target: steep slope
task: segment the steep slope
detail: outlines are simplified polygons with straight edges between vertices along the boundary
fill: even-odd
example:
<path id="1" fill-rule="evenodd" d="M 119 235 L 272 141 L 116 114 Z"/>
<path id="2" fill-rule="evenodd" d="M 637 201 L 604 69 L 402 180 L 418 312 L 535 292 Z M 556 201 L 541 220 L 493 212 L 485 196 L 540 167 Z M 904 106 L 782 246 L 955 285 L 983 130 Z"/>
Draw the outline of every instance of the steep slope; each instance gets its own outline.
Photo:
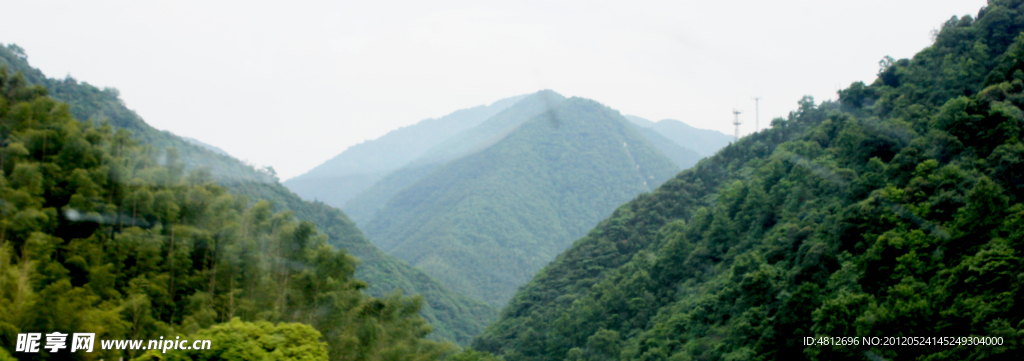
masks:
<path id="1" fill-rule="evenodd" d="M 709 156 L 714 155 L 717 151 L 726 146 L 734 140 L 732 136 L 716 131 L 704 129 L 696 128 L 678 120 L 666 119 L 656 122 L 643 118 L 637 116 L 627 115 L 626 118 L 638 126 L 651 129 L 681 146 L 695 151 L 703 156 Z"/>
<path id="2" fill-rule="evenodd" d="M 787 119 L 774 119 L 771 128 L 745 138 L 622 207 L 545 268 L 511 300 L 499 319 L 472 346 L 516 360 L 652 359 L 713 360 L 1020 359 L 1022 355 L 1024 274 L 1024 146 L 1021 142 L 1024 119 L 1024 1 L 993 1 L 974 18 L 967 16 L 946 21 L 934 44 L 911 59 L 888 60 L 874 84 L 855 83 L 840 92 L 840 102 L 817 104 L 805 97 Z M 868 345 L 861 341 L 896 336 L 941 336 L 945 339 L 908 339 L 917 346 Z M 818 337 L 813 345 L 805 345 L 803 337 Z"/>
<path id="3" fill-rule="evenodd" d="M 733 136 L 727 135 L 717 131 L 697 128 L 688 125 L 680 121 L 671 119 L 664 119 L 655 123 L 651 128 L 655 130 L 667 138 L 685 147 L 692 149 L 705 156 L 710 156 L 733 141 Z"/>
<path id="4" fill-rule="evenodd" d="M 446 164 L 394 196 L 365 227 L 369 238 L 384 250 L 424 270 L 452 288 L 495 305 L 502 305 L 513 292 L 574 239 L 610 213 L 616 205 L 656 186 L 680 169 L 647 142 L 641 134 L 615 111 L 589 100 L 573 98 L 559 103 L 555 108 L 531 119 L 490 147 Z"/>
<path id="5" fill-rule="evenodd" d="M 277 210 L 288 209 L 293 210 L 299 219 L 313 222 L 328 238 L 327 242 L 363 260 L 356 272 L 356 277 L 370 283 L 370 295 L 382 296 L 399 287 L 406 295 L 421 294 L 427 299 L 422 314 L 435 328 L 435 335 L 463 343 L 480 332 L 484 326 L 496 317 L 496 312 L 491 306 L 446 289 L 437 281 L 404 262 L 382 252 L 370 243 L 343 213 L 322 203 L 307 202 L 277 183 L 271 172 L 259 171 L 231 157 L 217 154 L 205 148 L 191 143 L 171 133 L 159 131 L 151 127 L 121 102 L 115 89 L 98 89 L 86 83 L 80 83 L 70 78 L 59 80 L 46 78 L 43 73 L 29 65 L 27 57 L 20 48 L 12 44 L 0 47 L 0 66 L 22 74 L 28 83 L 46 86 L 54 98 L 69 104 L 71 114 L 82 122 L 89 119 L 107 121 L 114 126 L 132 131 L 135 138 L 158 149 L 172 148 L 177 150 L 187 169 L 211 169 L 210 176 L 233 193 L 246 196 L 253 202 L 262 199 L 272 200 Z"/>
<path id="6" fill-rule="evenodd" d="M 447 162 L 481 150 L 502 139 L 524 122 L 555 107 L 566 98 L 550 90 L 544 90 L 526 96 L 514 105 L 504 110 L 475 127 L 466 130 L 438 144 L 407 165 L 389 174 L 345 204 L 344 209 L 357 224 L 365 224 L 371 220 L 379 209 L 385 205 L 394 195 L 422 178 Z"/>
<path id="7" fill-rule="evenodd" d="M 682 169 L 687 169 L 695 165 L 704 156 L 695 151 L 682 146 L 665 137 L 653 129 L 636 126 L 637 130 L 643 135 L 648 142 L 671 160 Z"/>
<path id="8" fill-rule="evenodd" d="M 522 99 L 525 95 L 501 99 L 489 105 L 459 110 L 440 118 L 423 120 L 415 124 L 391 131 L 377 139 L 364 142 L 350 147 L 338 155 L 304 174 L 285 181 L 284 185 L 305 199 L 322 201 L 330 205 L 340 208 L 352 197 L 371 186 L 385 175 L 404 166 L 422 155 L 426 151 L 459 133 L 476 126 Z"/>

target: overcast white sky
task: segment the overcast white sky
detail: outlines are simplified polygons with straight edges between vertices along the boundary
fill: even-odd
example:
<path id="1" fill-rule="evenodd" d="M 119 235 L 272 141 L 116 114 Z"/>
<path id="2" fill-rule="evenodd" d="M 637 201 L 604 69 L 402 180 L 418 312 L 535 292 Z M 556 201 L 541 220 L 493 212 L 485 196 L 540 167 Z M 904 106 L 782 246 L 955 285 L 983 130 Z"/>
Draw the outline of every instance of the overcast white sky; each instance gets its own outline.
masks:
<path id="1" fill-rule="evenodd" d="M 4 19 L 0 23 L 0 43 L 15 43 L 25 49 L 32 64 L 51 77 L 71 76 L 97 86 L 118 88 L 127 105 L 155 127 L 210 143 L 258 166 L 274 166 L 282 180 L 301 174 L 355 144 L 417 121 L 510 96 L 550 88 L 564 95 L 591 98 L 623 112 L 655 120 L 670 118 L 731 134 L 732 108 L 741 109 L 742 133 L 754 131 L 754 95 L 761 95 L 760 122 L 762 129 L 774 117 L 786 115 L 804 94 L 820 100 L 835 98 L 835 90 L 857 80 L 872 81 L 882 56 L 909 57 L 931 43 L 930 33 L 953 15 L 976 14 L 986 0 L 869 0 L 847 1 L 793 0 L 644 1 L 546 1 L 483 2 L 479 1 L 323 1 L 299 2 L 128 1 L 95 3 L 76 1 L 18 2 L 4 5 Z"/>

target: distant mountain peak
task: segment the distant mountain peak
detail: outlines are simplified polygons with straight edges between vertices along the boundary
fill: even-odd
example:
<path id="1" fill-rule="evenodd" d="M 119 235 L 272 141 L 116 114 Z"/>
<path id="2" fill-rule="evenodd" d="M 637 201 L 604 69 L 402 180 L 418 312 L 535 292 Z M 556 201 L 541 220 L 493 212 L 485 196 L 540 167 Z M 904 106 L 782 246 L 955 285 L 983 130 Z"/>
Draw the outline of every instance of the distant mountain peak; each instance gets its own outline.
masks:
<path id="1" fill-rule="evenodd" d="M 429 149 L 459 133 L 477 125 L 503 110 L 515 104 L 530 95 L 519 95 L 498 100 L 488 105 L 483 105 L 458 110 L 442 117 L 425 119 L 413 124 L 393 130 L 381 137 L 354 145 L 325 162 L 303 174 L 285 181 L 283 184 L 307 200 L 316 199 L 340 208 L 352 197 L 370 187 L 384 176 L 420 157 Z"/>
<path id="2" fill-rule="evenodd" d="M 384 249 L 433 275 L 450 287 L 496 305 L 504 304 L 516 289 L 559 252 L 621 203 L 649 190 L 675 174 L 680 169 L 648 142 L 638 129 L 624 119 L 619 112 L 593 100 L 576 97 L 565 99 L 553 92 L 539 92 L 482 124 L 491 126 L 487 131 L 477 130 L 471 134 L 489 134 L 499 138 L 482 142 L 483 148 L 465 148 L 462 156 L 438 165 L 391 196 L 364 227 L 370 239 Z"/>
<path id="3" fill-rule="evenodd" d="M 682 121 L 671 119 L 665 119 L 655 122 L 649 120 L 638 116 L 630 115 L 623 116 L 631 122 L 641 127 L 652 129 L 679 145 L 686 148 L 694 150 L 704 156 L 710 156 L 733 141 L 733 137 L 717 131 L 707 129 L 703 129 L 692 126 Z"/>

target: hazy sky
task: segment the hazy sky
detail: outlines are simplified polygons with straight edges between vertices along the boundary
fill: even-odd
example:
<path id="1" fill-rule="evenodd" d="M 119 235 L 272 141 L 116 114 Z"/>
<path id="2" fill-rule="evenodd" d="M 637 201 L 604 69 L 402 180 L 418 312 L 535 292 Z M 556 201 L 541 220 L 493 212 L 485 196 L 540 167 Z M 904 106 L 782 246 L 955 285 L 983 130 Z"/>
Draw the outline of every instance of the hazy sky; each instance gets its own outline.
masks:
<path id="1" fill-rule="evenodd" d="M 623 112 L 654 120 L 670 118 L 732 134 L 732 109 L 741 109 L 742 133 L 754 131 L 754 95 L 761 95 L 760 122 L 763 129 L 772 118 L 788 114 L 804 94 L 820 100 L 835 98 L 835 90 L 857 80 L 872 81 L 882 56 L 909 57 L 931 43 L 931 31 L 954 15 L 976 15 L 985 0 L 732 1 L 720 0 L 644 2 L 550 1 L 483 2 L 479 1 L 334 1 L 298 2 L 131 1 L 94 3 L 77 1 L 14 2 L 4 5 L 4 19 L 0 23 L 0 44 L 16 43 L 27 51 L 30 62 L 51 77 L 71 76 L 96 86 L 118 88 L 126 104 L 154 127 L 205 141 L 257 166 L 273 165 L 282 180 L 299 175 L 353 145 L 418 121 L 511 96 L 549 88 L 564 95 L 591 98 Z"/>

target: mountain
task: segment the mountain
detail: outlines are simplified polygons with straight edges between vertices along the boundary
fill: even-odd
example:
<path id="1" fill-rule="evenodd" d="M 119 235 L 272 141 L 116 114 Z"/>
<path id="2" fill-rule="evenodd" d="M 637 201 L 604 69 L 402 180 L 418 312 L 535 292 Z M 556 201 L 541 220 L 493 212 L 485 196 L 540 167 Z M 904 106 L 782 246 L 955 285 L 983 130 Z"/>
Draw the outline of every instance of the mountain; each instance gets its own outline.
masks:
<path id="1" fill-rule="evenodd" d="M 532 104 L 525 99 L 496 117 L 511 114 L 532 116 L 492 145 L 440 166 L 390 199 L 364 227 L 369 238 L 382 249 L 424 270 L 453 289 L 495 305 L 502 305 L 521 284 L 600 219 L 611 213 L 617 205 L 653 188 L 680 169 L 652 146 L 638 130 L 617 112 L 591 100 L 572 98 L 558 102 L 552 109 L 540 102 Z"/>
<path id="2" fill-rule="evenodd" d="M 678 120 L 666 119 L 656 122 L 651 121 L 637 116 L 627 115 L 626 119 L 641 127 L 651 129 L 681 146 L 695 151 L 703 156 L 709 156 L 714 155 L 717 151 L 726 146 L 734 140 L 732 136 L 716 131 L 704 129 L 696 128 Z"/>
<path id="3" fill-rule="evenodd" d="M 548 89 L 521 98 L 515 105 L 502 111 L 473 128 L 467 129 L 439 143 L 405 166 L 387 175 L 370 187 L 351 199 L 343 208 L 357 224 L 367 224 L 376 214 L 395 194 L 416 182 L 442 165 L 450 161 L 483 149 L 502 139 L 524 122 L 555 107 L 566 98 Z"/>
<path id="4" fill-rule="evenodd" d="M 695 165 L 704 156 L 691 149 L 682 146 L 664 136 L 652 128 L 636 127 L 639 132 L 643 135 L 648 142 L 682 169 L 687 169 Z"/>
<path id="5" fill-rule="evenodd" d="M 1024 0 L 993 0 L 975 16 L 954 17 L 944 23 L 933 44 L 910 59 L 884 59 L 877 79 L 869 85 L 857 82 L 839 92 L 839 101 L 817 104 L 807 96 L 787 118 L 774 118 L 769 129 L 742 138 L 652 191 L 622 206 L 544 268 L 512 298 L 497 321 L 471 345 L 509 360 L 877 360 L 886 359 L 945 360 L 1020 359 L 1024 354 L 1024 306 L 1019 295 L 1024 295 L 1024 142 Z M 916 344 L 903 347 L 885 345 L 886 340 Z"/>
<path id="6" fill-rule="evenodd" d="M 0 66 L 0 286 L 0 358 L 37 360 L 84 359 L 188 360 L 185 351 L 198 358 L 252 359 L 287 358 L 314 360 L 437 359 L 452 352 L 452 344 L 426 339 L 431 329 L 418 314 L 424 300 L 395 294 L 380 299 L 363 293 L 366 283 L 353 277 L 358 261 L 346 252 L 327 245 L 328 238 L 311 223 L 295 219 L 291 211 L 274 212 L 267 201 L 252 203 L 244 196 L 232 195 L 200 171 L 188 173 L 172 149 L 164 155 L 132 139 L 132 131 L 75 119 L 68 105 L 52 99 L 42 85 L 30 85 L 21 74 L 12 74 Z M 212 339 L 218 343 L 196 351 L 173 350 L 142 347 L 94 347 L 94 341 L 165 338 Z M 88 348 L 89 355 L 71 354 L 62 338 L 51 347 L 24 346 L 26 333 L 73 330 L 93 335 L 78 347 Z"/>
<path id="7" fill-rule="evenodd" d="M 372 185 L 384 176 L 416 159 L 429 149 L 459 133 L 475 126 L 525 97 L 515 96 L 496 101 L 490 105 L 459 110 L 440 118 L 423 120 L 415 124 L 390 131 L 379 138 L 352 146 L 336 156 L 306 173 L 283 182 L 286 187 L 307 200 L 319 200 L 338 208 L 344 207 L 346 201 Z"/>
<path id="8" fill-rule="evenodd" d="M 133 138 L 160 151 L 170 148 L 176 151 L 186 170 L 209 169 L 209 177 L 235 194 L 247 196 L 251 202 L 263 199 L 272 200 L 276 211 L 289 210 L 294 212 L 298 219 L 311 222 L 328 237 L 328 243 L 353 255 L 363 261 L 356 271 L 356 278 L 369 282 L 367 293 L 376 296 L 384 296 L 398 288 L 408 295 L 422 294 L 426 301 L 421 313 L 434 328 L 434 336 L 464 343 L 482 330 L 484 326 L 496 317 L 496 312 L 491 306 L 447 289 L 434 279 L 404 262 L 382 252 L 370 243 L 342 211 L 318 202 L 304 201 L 277 182 L 271 169 L 257 170 L 232 157 L 216 153 L 168 132 L 155 130 L 132 111 L 126 108 L 115 89 L 100 89 L 69 77 L 62 80 L 46 78 L 42 72 L 29 65 L 26 54 L 15 45 L 0 46 L 0 67 L 23 74 L 26 83 L 45 86 L 53 98 L 68 104 L 70 113 L 78 120 L 108 121 L 114 127 L 130 131 Z"/>
<path id="9" fill-rule="evenodd" d="M 566 98 L 550 90 L 544 90 L 527 96 L 517 97 L 520 106 L 499 113 L 475 127 L 463 131 L 439 143 L 408 164 L 382 177 L 369 187 L 350 199 L 342 209 L 358 224 L 366 224 L 376 215 L 377 211 L 399 192 L 449 161 L 480 151 L 502 139 L 528 119 L 554 108 Z M 682 169 L 691 167 L 702 157 L 699 153 L 684 147 L 669 139 L 652 129 L 640 128 L 639 130 L 647 139 L 654 146 Z M 340 183 L 321 185 L 325 187 L 345 187 Z"/>

